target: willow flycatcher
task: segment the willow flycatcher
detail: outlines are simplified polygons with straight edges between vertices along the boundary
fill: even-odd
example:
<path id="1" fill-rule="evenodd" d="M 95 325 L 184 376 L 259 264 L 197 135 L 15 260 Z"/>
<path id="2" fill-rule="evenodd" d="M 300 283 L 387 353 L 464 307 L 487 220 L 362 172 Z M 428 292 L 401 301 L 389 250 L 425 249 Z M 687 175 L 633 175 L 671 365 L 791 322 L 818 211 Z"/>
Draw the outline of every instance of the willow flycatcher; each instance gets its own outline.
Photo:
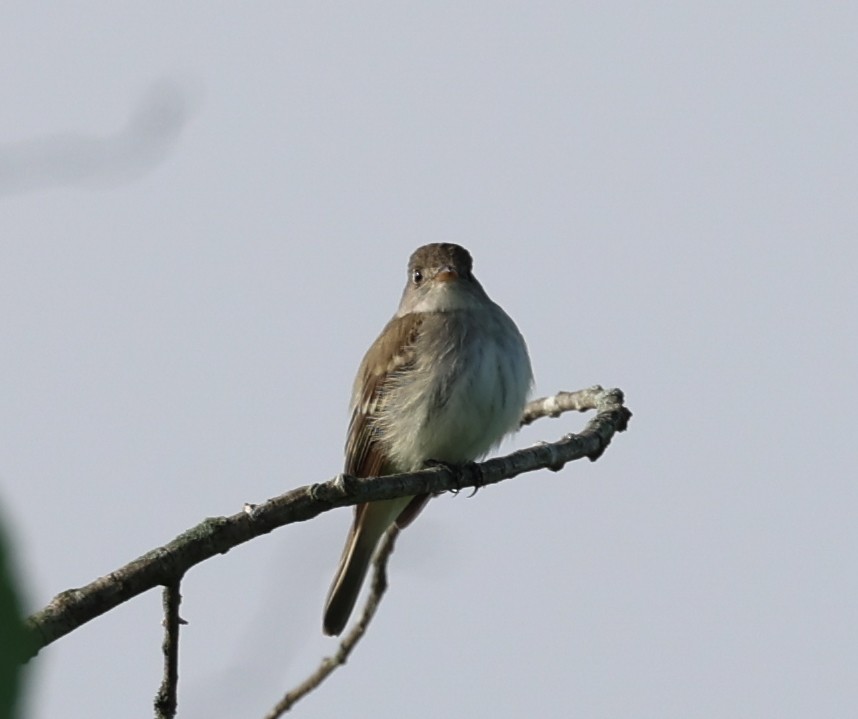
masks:
<path id="1" fill-rule="evenodd" d="M 517 429 L 533 381 L 527 346 L 513 321 L 486 293 L 472 273 L 472 258 L 466 249 L 454 244 L 439 243 L 422 246 L 413 253 L 408 264 L 408 278 L 398 310 L 363 358 L 354 384 L 346 449 L 345 473 L 359 478 L 419 470 L 432 461 L 455 465 L 477 460 L 498 444 L 506 434 Z M 325 608 L 323 624 L 325 634 L 340 635 L 349 619 L 378 542 L 391 525 L 407 526 L 427 502 L 430 496 L 425 495 L 357 504 L 353 523 Z"/>

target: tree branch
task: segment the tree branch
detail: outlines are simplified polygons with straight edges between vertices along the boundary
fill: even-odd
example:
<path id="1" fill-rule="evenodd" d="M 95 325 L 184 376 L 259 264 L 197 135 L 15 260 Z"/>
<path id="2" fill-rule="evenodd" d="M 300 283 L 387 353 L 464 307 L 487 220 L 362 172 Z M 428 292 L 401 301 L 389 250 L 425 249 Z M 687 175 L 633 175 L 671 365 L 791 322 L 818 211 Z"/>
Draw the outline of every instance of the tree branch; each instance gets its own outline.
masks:
<path id="1" fill-rule="evenodd" d="M 284 525 L 311 519 L 326 511 L 363 502 L 456 490 L 493 484 L 523 473 L 545 468 L 558 471 L 568 462 L 583 458 L 598 459 L 616 433 L 625 430 L 631 414 L 623 405 L 623 394 L 619 389 L 594 388 L 537 400 L 527 405 L 521 423 L 529 423 L 542 416 L 556 416 L 563 411 L 596 409 L 597 413 L 580 434 L 570 434 L 555 442 L 540 444 L 480 463 L 472 463 L 456 468 L 438 466 L 416 472 L 360 479 L 343 474 L 324 483 L 303 486 L 231 516 L 209 518 L 162 546 L 81 588 L 67 590 L 54 597 L 48 605 L 26 621 L 31 647 L 28 658 L 52 642 L 131 598 L 157 586 L 167 586 L 180 578 L 193 566 Z"/>
<path id="2" fill-rule="evenodd" d="M 335 670 L 345 664 L 352 650 L 364 635 L 373 617 L 388 586 L 386 569 L 389 557 L 392 553 L 399 531 L 395 524 L 388 531 L 373 561 L 374 570 L 371 588 L 360 619 L 341 642 L 334 656 L 324 658 L 318 668 L 306 679 L 291 690 L 266 714 L 264 719 L 277 719 L 292 708 L 294 704 L 319 686 Z"/>
<path id="3" fill-rule="evenodd" d="M 179 607 L 181 602 L 180 585 L 180 579 L 176 579 L 165 587 L 163 593 L 164 625 L 165 630 L 162 648 L 164 656 L 164 673 L 161 685 L 154 701 L 156 719 L 174 719 L 177 710 L 179 626 L 185 623 L 179 616 Z"/>

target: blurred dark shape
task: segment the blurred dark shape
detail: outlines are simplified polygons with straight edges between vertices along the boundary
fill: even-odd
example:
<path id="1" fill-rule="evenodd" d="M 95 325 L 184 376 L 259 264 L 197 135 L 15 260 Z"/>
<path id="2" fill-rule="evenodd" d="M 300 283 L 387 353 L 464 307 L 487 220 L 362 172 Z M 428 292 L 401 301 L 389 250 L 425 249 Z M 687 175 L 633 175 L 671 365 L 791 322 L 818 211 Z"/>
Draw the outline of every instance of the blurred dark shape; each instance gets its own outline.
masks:
<path id="1" fill-rule="evenodd" d="M 18 701 L 21 690 L 21 657 L 26 656 L 27 649 L 24 645 L 26 638 L 23 622 L 17 577 L 11 556 L 11 545 L 7 539 L 5 529 L 0 517 L 0 719 L 12 719 L 18 716 Z"/>
<path id="2" fill-rule="evenodd" d="M 91 187 L 109 187 L 137 179 L 161 162 L 173 147 L 197 105 L 196 96 L 189 88 L 169 81 L 154 83 L 144 95 L 124 128 L 118 134 L 101 137 L 79 134 L 62 134 L 0 145 L 0 195 L 36 191 L 64 185 L 79 185 Z"/>

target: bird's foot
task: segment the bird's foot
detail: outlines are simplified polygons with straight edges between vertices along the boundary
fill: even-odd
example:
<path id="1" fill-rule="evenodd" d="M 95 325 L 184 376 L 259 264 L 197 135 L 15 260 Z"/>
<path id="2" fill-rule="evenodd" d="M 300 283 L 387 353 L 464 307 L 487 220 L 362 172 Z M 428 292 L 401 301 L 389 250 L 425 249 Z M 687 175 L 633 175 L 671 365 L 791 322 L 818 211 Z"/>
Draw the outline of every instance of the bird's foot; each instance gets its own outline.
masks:
<path id="1" fill-rule="evenodd" d="M 478 466 L 475 462 L 468 462 L 460 464 L 451 463 L 439 460 L 429 459 L 424 462 L 424 468 L 440 467 L 446 469 L 453 477 L 455 485 L 449 491 L 456 496 L 463 488 L 461 485 L 465 476 L 472 473 L 481 477 Z M 473 497 L 479 489 L 479 481 L 472 486 L 472 492 L 468 497 Z"/>

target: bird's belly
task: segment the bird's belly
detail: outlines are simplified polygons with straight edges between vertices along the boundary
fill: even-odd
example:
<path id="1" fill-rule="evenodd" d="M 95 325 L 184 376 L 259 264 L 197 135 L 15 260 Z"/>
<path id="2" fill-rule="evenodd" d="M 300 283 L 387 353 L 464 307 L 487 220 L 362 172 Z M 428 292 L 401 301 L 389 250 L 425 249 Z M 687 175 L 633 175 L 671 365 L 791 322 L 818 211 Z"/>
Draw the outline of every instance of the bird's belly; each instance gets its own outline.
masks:
<path id="1" fill-rule="evenodd" d="M 492 342 L 482 342 L 479 348 L 442 379 L 434 372 L 427 372 L 424 381 L 413 381 L 397 390 L 400 396 L 392 399 L 388 406 L 400 408 L 388 416 L 388 429 L 384 432 L 389 455 L 402 471 L 421 468 L 428 459 L 452 463 L 461 463 L 478 459 L 499 443 L 503 436 L 517 427 L 529 387 L 529 363 L 507 348 Z"/>

